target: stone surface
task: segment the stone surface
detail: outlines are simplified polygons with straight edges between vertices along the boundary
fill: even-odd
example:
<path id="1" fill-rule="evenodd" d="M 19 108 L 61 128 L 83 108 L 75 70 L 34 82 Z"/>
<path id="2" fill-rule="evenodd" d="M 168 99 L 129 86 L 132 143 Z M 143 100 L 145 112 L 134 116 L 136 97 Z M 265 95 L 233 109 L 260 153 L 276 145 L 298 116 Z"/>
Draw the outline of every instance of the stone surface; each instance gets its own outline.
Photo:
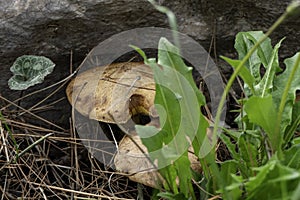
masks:
<path id="1" fill-rule="evenodd" d="M 29 89 L 26 93 L 46 86 L 56 82 L 69 74 L 70 52 L 73 51 L 73 57 L 74 67 L 78 66 L 90 50 L 100 42 L 117 33 L 134 28 L 151 26 L 168 27 L 166 17 L 157 11 L 145 0 L 12 0 L 8 1 L 0 1 L 0 90 L 0 94 L 12 100 L 19 97 L 20 93 L 8 89 L 7 82 L 11 75 L 9 68 L 17 57 L 26 54 L 43 55 L 52 59 L 57 65 L 53 74 L 46 78 L 45 83 Z M 226 0 L 222 1 L 214 0 L 186 0 L 182 1 L 160 0 L 160 4 L 167 6 L 176 14 L 180 32 L 188 34 L 198 41 L 208 50 L 213 37 L 217 43 L 214 50 L 216 55 L 235 56 L 233 49 L 234 35 L 240 31 L 255 30 L 265 30 L 281 15 L 290 0 L 272 0 L 268 1 L 258 0 Z M 286 35 L 285 40 L 280 51 L 282 58 L 293 55 L 299 49 L 300 25 L 300 18 L 294 18 L 281 26 L 272 36 L 274 43 Z M 42 93 L 22 102 L 25 107 L 43 98 L 46 94 Z M 62 104 L 55 109 L 70 109 Z M 63 97 L 65 92 L 60 92 L 58 96 Z"/>
<path id="2" fill-rule="evenodd" d="M 0 94 L 5 97 L 11 100 L 19 98 L 21 94 L 17 91 L 8 90 L 7 81 L 12 75 L 9 69 L 12 64 L 17 57 L 28 54 L 37 55 L 43 55 L 53 60 L 56 65 L 54 72 L 46 78 L 44 83 L 28 89 L 22 93 L 23 96 L 31 92 L 57 82 L 69 74 L 70 58 L 70 52 L 73 51 L 73 57 L 74 67 L 77 67 L 91 49 L 102 41 L 117 33 L 130 29 L 138 27 L 151 26 L 167 26 L 165 17 L 154 9 L 147 1 L 127 0 L 52 0 L 13 0 L 9 1 L 0 1 L 0 72 L 1 76 L 0 83 Z M 69 103 L 65 100 L 54 106 L 51 111 L 39 112 L 39 115 L 57 123 L 57 121 L 67 121 L 63 113 L 70 113 Z M 35 95 L 22 101 L 21 105 L 26 108 L 30 107 L 41 100 L 48 95 L 51 91 L 46 91 Z M 64 97 L 65 93 L 63 89 L 45 103 Z"/>
<path id="3" fill-rule="evenodd" d="M 6 90 L 7 81 L 10 76 L 9 68 L 17 57 L 26 54 L 44 55 L 52 59 L 57 65 L 56 73 L 58 73 L 55 77 L 60 78 L 68 72 L 70 50 L 74 52 L 75 61 L 82 61 L 86 54 L 96 45 L 110 36 L 119 32 L 137 27 L 150 26 L 166 26 L 166 21 L 162 14 L 156 12 L 150 4 L 145 1 L 141 1 L 129 0 L 125 1 L 119 0 L 115 1 L 107 0 L 84 0 L 80 1 L 66 0 L 14 0 L 10 1 L 0 1 L 0 55 L 1 59 L 0 64 L 0 72 L 2 76 L 0 84 L 1 88 L 1 92 L 8 93 Z"/>

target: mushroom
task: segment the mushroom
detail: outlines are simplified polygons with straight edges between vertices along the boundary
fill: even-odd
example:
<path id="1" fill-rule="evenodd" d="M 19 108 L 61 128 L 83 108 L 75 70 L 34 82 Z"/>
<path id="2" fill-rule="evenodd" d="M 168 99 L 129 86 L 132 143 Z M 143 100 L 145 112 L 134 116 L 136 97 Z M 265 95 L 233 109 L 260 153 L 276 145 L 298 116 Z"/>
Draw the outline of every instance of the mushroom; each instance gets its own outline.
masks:
<path id="1" fill-rule="evenodd" d="M 120 124 L 125 123 L 134 115 L 139 114 L 143 114 L 148 115 L 154 102 L 155 94 L 155 84 L 153 78 L 153 74 L 149 66 L 138 62 L 128 62 L 126 63 L 117 63 L 105 66 L 97 67 L 88 70 L 80 74 L 70 82 L 66 90 L 68 99 L 78 112 L 85 116 L 103 122 Z M 72 98 L 76 98 L 75 102 Z"/>
<path id="2" fill-rule="evenodd" d="M 98 121 L 119 124 L 126 124 L 135 115 L 141 114 L 150 116 L 154 118 L 150 123 L 156 123 L 157 127 L 158 116 L 153 108 L 155 95 L 155 84 L 152 71 L 149 66 L 138 62 L 128 62 L 124 63 L 117 63 L 105 66 L 97 67 L 85 71 L 72 80 L 67 87 L 66 91 L 68 99 L 78 112 L 85 116 Z M 129 179 L 152 187 L 157 188 L 163 180 L 148 158 L 146 157 L 147 149 L 142 143 L 138 135 L 133 133 L 133 135 L 124 137 L 119 143 L 119 147 L 114 159 L 114 163 L 117 170 L 128 175 Z M 201 172 L 200 164 L 197 157 L 190 148 L 189 158 L 191 162 L 191 168 L 197 172 Z"/>
<path id="3" fill-rule="evenodd" d="M 125 136 L 121 141 L 119 145 L 119 150 L 116 155 L 114 161 L 117 170 L 122 172 L 126 174 L 132 181 L 138 182 L 151 187 L 159 189 L 164 181 L 164 180 L 157 171 L 156 167 L 150 161 L 147 155 L 147 148 L 143 145 L 139 135 L 135 135 L 130 138 L 129 136 Z M 196 172 L 201 173 L 202 171 L 199 161 L 197 157 L 194 153 L 191 146 L 189 149 L 188 155 L 191 165 L 191 169 Z"/>

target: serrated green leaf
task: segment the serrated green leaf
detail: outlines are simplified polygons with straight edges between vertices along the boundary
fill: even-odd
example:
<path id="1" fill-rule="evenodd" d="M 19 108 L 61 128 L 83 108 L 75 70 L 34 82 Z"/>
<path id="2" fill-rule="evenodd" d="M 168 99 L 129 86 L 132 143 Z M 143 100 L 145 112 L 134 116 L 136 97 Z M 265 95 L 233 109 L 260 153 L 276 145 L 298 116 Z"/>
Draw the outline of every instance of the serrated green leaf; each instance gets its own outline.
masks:
<path id="1" fill-rule="evenodd" d="M 244 108 L 250 121 L 251 122 L 256 124 L 262 127 L 266 132 L 271 143 L 272 148 L 273 150 L 277 150 L 279 148 L 282 141 L 282 135 L 275 135 L 275 129 L 274 131 L 275 126 L 277 113 L 271 95 L 267 95 L 269 96 L 261 97 L 253 96 L 249 98 L 249 99 L 245 104 Z"/>
<path id="2" fill-rule="evenodd" d="M 272 47 L 270 38 L 267 38 L 264 42 L 259 45 L 257 49 L 258 49 L 258 51 L 257 53 L 259 57 L 261 62 L 266 69 L 269 64 L 272 56 L 272 52 L 273 48 Z M 246 33 L 249 40 L 251 40 L 253 44 L 258 42 L 265 34 L 261 31 L 250 31 Z"/>
<path id="3" fill-rule="evenodd" d="M 291 124 L 287 127 L 285 136 L 284 137 L 284 141 L 288 144 L 294 135 L 297 129 L 300 125 L 300 101 L 299 101 L 295 103 L 292 110 L 292 115 Z"/>
<path id="4" fill-rule="evenodd" d="M 279 66 L 278 53 L 278 51 L 283 40 L 283 39 L 279 42 L 277 43 L 272 52 L 271 57 L 268 61 L 268 65 L 266 67 L 266 71 L 262 79 L 255 87 L 255 89 L 256 93 L 263 97 L 264 96 L 270 93 L 270 89 L 274 88 L 273 87 L 273 82 L 275 75 L 278 70 Z"/>
<path id="5" fill-rule="evenodd" d="M 276 77 L 275 76 L 274 83 L 274 89 L 272 93 L 273 99 L 274 99 L 274 103 L 276 107 L 279 107 L 281 99 L 285 89 L 286 84 L 292 71 L 293 66 L 294 66 L 297 59 L 300 54 L 300 53 L 296 53 L 293 57 L 285 59 L 284 62 L 286 66 L 286 68 L 284 72 Z M 295 103 L 296 94 L 296 90 L 300 90 L 300 66 L 298 66 L 297 70 L 293 79 L 291 83 L 291 86 L 288 92 L 288 96 L 287 97 L 285 106 L 282 117 L 281 126 L 281 132 L 285 132 L 286 127 L 291 123 L 293 106 Z"/>
<path id="6" fill-rule="evenodd" d="M 249 193 L 254 191 L 256 188 L 261 186 L 265 180 L 269 172 L 273 170 L 276 164 L 276 161 L 272 161 L 274 160 L 271 161 L 265 165 L 258 168 L 256 168 L 253 170 L 260 172 L 255 176 L 250 178 L 249 182 L 246 183 L 246 188 Z"/>
<path id="7" fill-rule="evenodd" d="M 272 160 L 265 165 L 261 167 L 254 169 L 258 172 L 255 177 L 251 177 L 247 183 L 245 184 L 247 193 L 247 199 L 289 199 L 295 193 L 293 192 L 297 190 L 297 186 L 300 180 L 300 175 L 299 171 L 282 165 L 276 158 Z M 271 192 L 265 192 L 267 191 L 273 191 Z"/>
<path id="8" fill-rule="evenodd" d="M 231 142 L 229 137 L 224 134 L 220 134 L 220 138 L 224 144 L 225 144 L 229 151 L 231 155 L 234 160 L 240 160 L 240 156 L 236 151 L 236 145 Z"/>
<path id="9" fill-rule="evenodd" d="M 239 56 L 239 60 L 242 60 L 250 49 L 252 48 L 257 40 L 256 38 L 260 38 L 261 37 L 263 33 L 260 31 L 251 31 L 249 32 L 241 32 L 236 35 L 235 45 L 234 46 L 237 51 Z M 258 55 L 258 50 L 256 50 L 251 56 L 247 62 L 246 61 L 246 66 L 249 70 L 256 82 L 257 83 L 261 80 L 260 71 L 260 66 L 262 62 L 262 61 L 266 63 L 266 62 L 268 55 L 262 54 L 262 60 Z M 268 52 L 269 47 L 268 43 L 270 42 L 267 40 L 260 45 L 263 46 L 266 48 L 266 52 Z"/>

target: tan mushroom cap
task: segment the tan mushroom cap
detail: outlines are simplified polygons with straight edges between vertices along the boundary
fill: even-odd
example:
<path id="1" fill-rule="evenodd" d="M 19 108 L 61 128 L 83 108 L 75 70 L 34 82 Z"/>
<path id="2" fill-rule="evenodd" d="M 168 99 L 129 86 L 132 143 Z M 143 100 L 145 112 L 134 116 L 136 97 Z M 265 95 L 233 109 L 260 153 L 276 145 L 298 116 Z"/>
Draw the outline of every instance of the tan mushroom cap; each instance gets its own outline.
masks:
<path id="1" fill-rule="evenodd" d="M 148 152 L 147 148 L 143 144 L 139 136 L 137 135 L 132 135 L 131 138 L 128 136 L 126 136 L 120 141 L 118 150 L 115 156 L 114 161 L 115 166 L 116 170 L 126 174 L 130 180 L 155 188 L 160 188 L 165 181 L 163 177 L 159 174 L 155 166 L 151 162 L 147 156 Z M 190 161 L 191 165 L 190 166 L 193 171 L 200 173 L 203 172 L 199 161 L 196 155 L 195 155 L 192 147 L 189 147 L 188 152 L 188 157 Z M 147 126 L 154 126 L 158 129 L 160 126 L 157 117 L 150 122 Z M 206 132 L 209 133 L 209 130 Z"/>
<path id="2" fill-rule="evenodd" d="M 145 154 L 143 154 L 140 148 L 147 154 L 147 148 L 143 145 L 141 140 L 139 136 L 136 135 L 132 137 L 132 140 L 127 136 L 124 137 L 119 144 L 119 150 L 116 155 L 114 161 L 115 166 L 117 170 L 124 173 L 128 176 L 130 180 L 141 183 L 148 186 L 155 188 L 159 188 L 162 184 L 164 180 L 157 171 Z M 197 157 L 193 152 L 192 148 L 190 146 L 188 156 L 191 163 L 191 169 L 201 174 L 202 169 L 199 161 Z M 135 143 L 132 141 L 134 139 Z"/>
<path id="3" fill-rule="evenodd" d="M 139 113 L 142 114 L 152 114 L 148 112 L 154 104 L 155 92 L 155 84 L 152 71 L 150 67 L 140 62 L 127 62 L 125 63 L 117 63 L 105 66 L 96 67 L 83 72 L 76 76 L 76 78 L 71 81 L 67 87 L 66 91 L 69 102 L 72 104 L 79 113 L 92 119 L 109 123 L 125 123 L 134 115 Z"/>

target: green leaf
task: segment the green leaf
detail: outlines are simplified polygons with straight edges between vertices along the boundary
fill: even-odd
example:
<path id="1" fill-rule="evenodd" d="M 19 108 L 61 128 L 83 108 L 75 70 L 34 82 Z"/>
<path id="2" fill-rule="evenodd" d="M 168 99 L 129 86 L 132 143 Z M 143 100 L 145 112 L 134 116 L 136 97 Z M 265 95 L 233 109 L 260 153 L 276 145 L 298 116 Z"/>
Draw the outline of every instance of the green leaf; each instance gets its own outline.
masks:
<path id="1" fill-rule="evenodd" d="M 300 180 L 300 175 L 299 171 L 285 166 L 281 164 L 275 157 L 273 160 L 272 160 L 262 167 L 256 168 L 253 170 L 257 171 L 257 175 L 250 178 L 249 182 L 245 183 L 247 195 L 247 199 L 289 199 L 294 193 L 297 189 L 298 184 Z M 267 192 L 271 190 L 273 192 Z"/>
<path id="2" fill-rule="evenodd" d="M 300 144 L 300 137 L 297 137 L 293 139 L 291 143 L 291 144 L 296 145 Z"/>
<path id="3" fill-rule="evenodd" d="M 251 134 L 247 132 L 246 132 L 240 136 L 238 142 L 239 151 L 241 159 L 239 160 L 240 162 L 239 169 L 240 167 L 241 172 L 244 177 L 249 177 L 253 175 L 254 175 L 253 172 L 252 168 L 258 166 L 257 160 L 258 158 L 259 148 L 261 144 L 257 137 L 254 137 L 253 134 Z"/>
<path id="4" fill-rule="evenodd" d="M 159 195 L 157 196 L 164 198 L 162 199 L 171 200 L 187 200 L 189 199 L 185 197 L 182 193 L 176 194 L 174 194 L 166 192 L 162 192 L 157 194 Z"/>
<path id="5" fill-rule="evenodd" d="M 259 172 L 256 176 L 250 178 L 249 182 L 247 183 L 246 184 L 246 188 L 248 192 L 253 192 L 256 188 L 262 186 L 269 172 L 273 170 L 276 164 L 276 161 L 272 161 L 261 167 L 253 169 Z"/>
<path id="6" fill-rule="evenodd" d="M 286 83 L 287 83 L 298 56 L 300 56 L 300 53 L 296 53 L 293 57 L 285 59 L 284 62 L 286 66 L 286 68 L 284 72 L 276 77 L 275 76 L 274 83 L 274 89 L 272 93 L 273 99 L 276 107 L 279 107 L 282 96 L 284 92 Z M 285 132 L 286 127 L 291 124 L 293 106 L 295 103 L 296 94 L 296 90 L 300 90 L 300 66 L 298 66 L 297 70 L 291 84 L 291 86 L 288 92 L 285 106 L 282 117 L 281 126 L 281 132 Z"/>
<path id="7" fill-rule="evenodd" d="M 279 66 L 278 55 L 278 51 L 283 40 L 283 38 L 281 41 L 277 43 L 272 52 L 271 57 L 268 62 L 268 64 L 266 67 L 266 71 L 262 79 L 255 87 L 256 93 L 262 96 L 262 97 L 268 94 L 270 94 L 270 89 L 274 88 L 273 87 L 273 82 L 275 75 L 275 74 L 278 70 Z"/>
<path id="8" fill-rule="evenodd" d="M 11 90 L 24 90 L 30 87 L 31 86 L 35 85 L 44 81 L 44 77 L 51 73 L 52 73 L 53 69 L 54 69 L 55 65 L 51 60 L 47 58 L 42 56 L 24 55 L 25 56 L 18 57 L 10 69 L 11 71 L 14 75 L 8 80 L 8 84 Z"/>
<path id="9" fill-rule="evenodd" d="M 235 173 L 236 175 L 237 170 L 237 166 L 240 164 L 235 160 L 229 160 L 222 163 L 221 164 L 221 176 L 226 186 L 225 190 L 218 191 L 224 193 L 226 196 L 231 198 L 232 199 L 238 199 L 242 194 L 241 185 L 242 187 L 242 179 L 243 178 L 234 176 Z"/>
<path id="10" fill-rule="evenodd" d="M 130 45 L 128 46 L 132 48 L 136 51 L 137 51 L 144 60 L 145 64 L 146 62 L 146 65 L 148 60 L 146 55 L 144 51 L 138 47 L 134 45 Z"/>
<path id="11" fill-rule="evenodd" d="M 262 151 L 261 148 L 262 144 L 261 143 L 260 135 L 259 135 L 258 131 L 252 131 L 248 130 L 246 131 L 241 133 L 229 132 L 229 134 L 237 136 L 237 137 L 234 142 L 231 141 L 229 137 L 224 134 L 220 134 L 220 138 L 224 143 L 229 151 L 234 161 L 236 161 L 236 166 L 239 170 L 240 174 L 244 177 L 249 177 L 253 175 L 253 173 L 252 168 L 258 166 L 262 159 L 259 153 Z"/>
<path id="12" fill-rule="evenodd" d="M 159 169 L 160 174 L 165 178 L 166 182 L 164 185 L 165 189 L 169 191 L 173 191 L 174 194 L 178 194 L 179 193 L 176 181 L 177 176 L 177 172 L 175 166 L 173 165 L 167 165 L 169 166 Z"/>
<path id="13" fill-rule="evenodd" d="M 258 49 L 258 55 L 264 67 L 267 68 L 271 60 L 273 48 L 272 47 L 270 38 L 267 38 L 264 42 L 259 45 L 257 49 Z M 260 39 L 261 38 L 265 36 L 265 34 L 261 31 L 250 31 L 246 33 L 247 35 L 249 40 L 251 40 L 253 44 L 258 42 Z"/>
<path id="14" fill-rule="evenodd" d="M 291 200 L 299 200 L 300 198 L 300 182 L 299 182 L 297 187 L 294 191 L 292 195 Z"/>
<path id="15" fill-rule="evenodd" d="M 157 66 L 153 68 L 156 82 L 156 93 L 155 104 L 161 105 L 165 110 L 163 113 L 161 109 L 157 109 L 160 116 L 166 114 L 166 119 L 164 122 L 160 117 L 160 124 L 163 125 L 161 131 L 153 137 L 161 139 L 156 139 L 157 143 L 151 145 L 147 143 L 152 137 L 142 138 L 143 143 L 147 146 L 149 146 L 149 154 L 158 160 L 158 166 L 164 166 L 173 162 L 175 157 L 179 158 L 187 149 L 190 144 L 189 141 L 193 141 L 194 137 L 195 137 L 199 126 L 200 106 L 197 100 L 197 98 L 193 90 L 189 85 L 189 84 L 184 77 L 170 67 L 164 66 L 162 69 Z M 167 78 L 170 77 L 177 77 L 179 79 L 173 78 Z"/>
<path id="16" fill-rule="evenodd" d="M 263 96 L 269 93 L 273 85 L 273 79 L 276 72 L 280 72 L 281 68 L 279 67 L 278 58 L 278 50 L 283 39 L 277 44 L 274 49 L 272 48 L 271 41 L 268 37 L 264 42 L 259 45 L 257 49 L 252 55 L 246 63 L 246 67 L 250 70 L 250 74 L 252 75 L 255 80 L 254 87 L 255 85 L 255 92 L 252 91 L 252 94 Z M 241 32 L 237 34 L 236 38 L 235 47 L 238 52 L 239 56 L 239 60 L 243 59 L 247 53 L 261 38 L 265 36 L 262 31 L 250 31 L 248 32 Z M 260 71 L 261 63 L 266 70 L 266 72 L 263 78 L 261 78 Z M 245 92 L 247 96 L 251 96 L 248 90 L 248 83 L 245 87 Z"/>
<path id="17" fill-rule="evenodd" d="M 236 145 L 234 144 L 230 141 L 230 137 L 229 137 L 224 134 L 220 134 L 220 138 L 224 144 L 225 144 L 229 151 L 231 155 L 234 160 L 240 160 L 240 156 L 236 151 Z"/>
<path id="18" fill-rule="evenodd" d="M 298 144 L 299 145 L 294 145 L 289 149 L 284 151 L 284 157 L 283 164 L 291 168 L 293 168 L 299 170 L 300 168 L 300 145 Z"/>
<path id="19" fill-rule="evenodd" d="M 205 104 L 205 99 L 204 95 L 200 92 L 195 83 L 192 74 L 192 67 L 190 67 L 186 66 L 183 60 L 180 55 L 179 49 L 170 43 L 167 39 L 162 37 L 159 42 L 158 50 L 159 48 L 158 57 L 158 64 L 164 66 L 168 66 L 174 69 L 182 75 L 183 75 L 193 89 L 197 97 L 200 104 L 203 105 Z"/>
<path id="20" fill-rule="evenodd" d="M 291 142 L 290 141 L 293 137 L 296 131 L 300 124 L 300 101 L 299 101 L 295 103 L 293 107 L 292 114 L 291 124 L 287 127 L 286 133 L 284 139 L 285 142 L 287 143 Z"/>
<path id="21" fill-rule="evenodd" d="M 190 162 L 188 157 L 188 153 L 187 152 L 177 160 L 176 161 L 174 164 L 177 170 L 177 172 L 179 179 L 179 187 L 181 192 L 187 197 L 188 197 L 190 192 L 193 191 L 192 184 L 191 186 L 191 181 L 193 177 L 191 171 L 192 170 L 188 167 L 186 166 L 190 166 Z M 186 172 L 189 171 L 191 172 Z"/>
<path id="22" fill-rule="evenodd" d="M 253 93 L 254 91 L 254 86 L 253 88 L 255 81 L 255 80 L 247 68 L 243 66 L 240 71 L 239 75 L 248 86 L 251 90 Z M 235 60 L 222 56 L 220 57 L 223 59 L 235 69 L 236 69 L 241 62 L 240 60 Z"/>
<path id="23" fill-rule="evenodd" d="M 221 175 L 224 181 L 224 182 L 226 185 L 230 185 L 232 183 L 232 179 L 231 174 L 235 174 L 237 171 L 238 161 L 234 160 L 228 160 L 221 163 Z"/>
<path id="24" fill-rule="evenodd" d="M 273 150 L 277 150 L 279 148 L 282 141 L 282 135 L 275 135 L 275 129 L 274 131 L 275 126 L 277 113 L 276 112 L 276 108 L 274 105 L 271 94 L 267 96 L 263 97 L 252 96 L 249 99 L 245 104 L 244 108 L 247 114 L 250 121 L 251 122 L 256 124 L 262 127 L 266 132 L 271 143 L 272 148 Z"/>
<path id="25" fill-rule="evenodd" d="M 166 179 L 168 187 L 176 194 L 177 190 L 176 178 L 179 177 L 179 186 L 180 190 L 186 197 L 193 196 L 193 189 L 191 181 L 192 177 L 192 173 L 189 167 L 190 163 L 187 152 L 189 147 L 196 137 L 200 130 L 202 135 L 206 135 L 207 122 L 200 111 L 200 107 L 205 103 L 205 99 L 203 95 L 199 90 L 195 84 L 192 75 L 192 68 L 187 67 L 180 56 L 178 49 L 164 38 L 161 38 L 159 43 L 158 60 L 158 65 L 150 60 L 145 61 L 153 70 L 156 87 L 155 106 L 160 117 L 161 130 L 153 128 L 136 126 L 138 135 L 141 137 L 143 144 L 148 148 L 149 156 L 155 162 L 162 176 Z M 144 137 L 145 133 L 149 133 L 148 137 Z"/>
<path id="26" fill-rule="evenodd" d="M 260 71 L 260 66 L 262 62 L 266 65 L 269 56 L 269 52 L 273 51 L 272 50 L 272 46 L 270 44 L 270 39 L 266 39 L 258 48 L 258 49 L 262 48 L 264 49 L 266 53 L 265 54 L 261 54 L 260 53 L 261 57 L 260 59 L 258 52 L 259 51 L 261 50 L 257 50 L 254 52 L 246 63 L 246 66 L 250 71 L 256 82 L 257 83 L 261 80 Z M 260 31 L 252 31 L 248 32 L 241 32 L 236 35 L 235 45 L 234 46 L 237 51 L 239 56 L 239 60 L 242 60 L 248 52 L 254 45 L 263 35 L 264 34 Z"/>

